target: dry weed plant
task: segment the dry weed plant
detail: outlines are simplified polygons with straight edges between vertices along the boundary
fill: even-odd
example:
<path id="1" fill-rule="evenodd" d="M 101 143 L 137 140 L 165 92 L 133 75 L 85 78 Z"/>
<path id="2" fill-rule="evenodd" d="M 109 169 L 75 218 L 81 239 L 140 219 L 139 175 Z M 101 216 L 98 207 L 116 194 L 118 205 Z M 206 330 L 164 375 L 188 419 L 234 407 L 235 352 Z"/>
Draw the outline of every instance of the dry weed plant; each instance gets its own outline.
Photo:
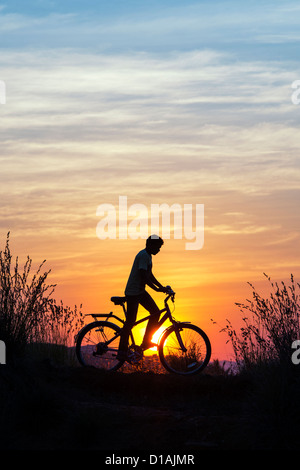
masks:
<path id="1" fill-rule="evenodd" d="M 291 362 L 291 348 L 293 341 L 300 338 L 300 332 L 299 317 L 300 313 L 299 294 L 299 290 L 300 284 L 295 281 L 292 274 L 290 278 L 290 285 L 286 285 L 283 281 L 280 283 L 272 282 L 270 277 L 264 274 L 271 286 L 270 298 L 263 298 L 256 290 L 252 284 L 248 283 L 252 289 L 252 299 L 248 300 L 244 303 L 236 303 L 242 314 L 243 325 L 237 333 L 229 319 L 226 325 L 221 331 L 227 333 L 233 348 L 237 365 L 241 368 L 246 368 L 257 364 L 274 362 L 276 363 Z"/>
<path id="2" fill-rule="evenodd" d="M 31 276 L 32 261 L 28 255 L 22 271 L 20 270 L 18 256 L 13 266 L 9 242 L 9 234 L 8 232 L 4 251 L 0 251 L 0 339 L 4 341 L 6 345 L 8 356 L 14 356 L 24 352 L 25 347 L 34 343 L 51 343 L 69 346 L 74 334 L 83 323 L 81 310 L 64 306 L 62 301 L 58 304 L 52 296 L 56 285 L 47 284 L 47 278 L 51 270 L 43 272 L 45 259 L 40 265 L 35 273 Z"/>

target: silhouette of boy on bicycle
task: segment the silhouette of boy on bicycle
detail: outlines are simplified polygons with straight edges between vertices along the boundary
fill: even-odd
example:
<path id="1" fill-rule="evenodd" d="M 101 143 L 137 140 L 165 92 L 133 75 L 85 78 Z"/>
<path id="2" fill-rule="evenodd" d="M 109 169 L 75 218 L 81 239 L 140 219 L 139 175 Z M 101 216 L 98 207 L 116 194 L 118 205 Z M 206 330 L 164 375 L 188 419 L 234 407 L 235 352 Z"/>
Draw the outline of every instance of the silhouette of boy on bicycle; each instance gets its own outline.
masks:
<path id="1" fill-rule="evenodd" d="M 156 235 L 151 235 L 146 241 L 146 247 L 137 254 L 134 260 L 125 290 L 127 309 L 126 319 L 122 330 L 117 357 L 117 359 L 122 360 L 127 359 L 128 345 L 130 333 L 133 326 L 136 320 L 139 304 L 141 304 L 151 315 L 147 325 L 142 343 L 140 347 L 142 351 L 150 348 L 156 345 L 151 340 L 153 335 L 157 329 L 160 315 L 160 311 L 154 300 L 146 290 L 147 285 L 157 292 L 167 292 L 167 288 L 163 286 L 155 277 L 152 272 L 152 255 L 158 254 L 164 242 L 161 238 Z"/>

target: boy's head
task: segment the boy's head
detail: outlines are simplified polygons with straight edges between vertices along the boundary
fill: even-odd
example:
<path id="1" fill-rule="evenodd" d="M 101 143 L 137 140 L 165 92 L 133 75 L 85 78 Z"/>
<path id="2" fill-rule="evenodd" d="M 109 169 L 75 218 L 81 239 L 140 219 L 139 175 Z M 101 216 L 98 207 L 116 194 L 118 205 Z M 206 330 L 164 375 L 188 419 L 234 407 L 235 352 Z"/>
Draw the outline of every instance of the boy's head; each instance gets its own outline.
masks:
<path id="1" fill-rule="evenodd" d="M 157 235 L 150 235 L 146 241 L 146 248 L 150 253 L 155 255 L 159 252 L 161 247 L 164 243 L 164 241 Z"/>

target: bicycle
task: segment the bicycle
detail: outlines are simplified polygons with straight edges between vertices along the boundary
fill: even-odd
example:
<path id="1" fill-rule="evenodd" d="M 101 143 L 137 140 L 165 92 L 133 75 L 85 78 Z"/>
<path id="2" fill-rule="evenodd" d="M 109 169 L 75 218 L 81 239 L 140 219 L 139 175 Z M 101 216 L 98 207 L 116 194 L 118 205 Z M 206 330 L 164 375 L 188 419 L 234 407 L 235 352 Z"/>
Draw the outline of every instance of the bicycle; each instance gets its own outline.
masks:
<path id="1" fill-rule="evenodd" d="M 172 315 L 168 301 L 175 302 L 175 293 L 169 285 L 164 302 L 164 308 L 159 311 L 164 314 L 158 322 L 158 328 L 168 320 L 172 323 L 161 334 L 157 344 L 159 359 L 164 368 L 169 372 L 184 375 L 192 375 L 200 372 L 208 365 L 211 355 L 211 345 L 209 339 L 203 330 L 189 322 L 178 322 Z M 122 328 L 110 320 L 115 319 L 124 325 L 124 320 L 110 312 L 109 314 L 92 313 L 87 315 L 93 316 L 94 321 L 88 324 L 81 329 L 75 338 L 76 346 L 76 355 L 81 365 L 86 366 L 91 366 L 109 371 L 116 371 L 124 364 L 124 360 L 120 361 L 116 358 Z M 132 330 L 129 341 L 128 362 L 138 364 L 143 357 L 143 350 L 136 344 Z M 122 306 L 126 319 L 126 297 L 111 297 L 111 301 L 116 305 Z M 133 328 L 149 319 L 150 315 L 134 322 Z M 104 321 L 99 319 L 106 317 Z"/>

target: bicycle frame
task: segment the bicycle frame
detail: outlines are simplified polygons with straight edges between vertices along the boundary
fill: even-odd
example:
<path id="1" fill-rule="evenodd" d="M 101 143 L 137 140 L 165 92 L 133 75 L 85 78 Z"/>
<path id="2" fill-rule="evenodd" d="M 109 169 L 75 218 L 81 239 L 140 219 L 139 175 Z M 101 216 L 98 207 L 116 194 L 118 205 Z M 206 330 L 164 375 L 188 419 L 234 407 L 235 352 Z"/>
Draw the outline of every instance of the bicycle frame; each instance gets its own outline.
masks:
<path id="1" fill-rule="evenodd" d="M 167 304 L 171 297 L 174 303 L 174 295 L 168 294 L 166 298 L 164 299 L 164 303 L 165 307 L 160 310 L 160 314 L 165 313 L 162 317 L 158 322 L 158 330 L 165 322 L 168 318 L 172 324 L 169 328 L 175 325 L 179 325 L 179 323 L 172 317 L 169 305 Z M 111 312 L 108 314 L 93 313 L 88 315 L 92 316 L 95 320 L 99 317 L 105 318 L 105 322 L 112 318 L 114 318 L 124 324 L 125 321 Z M 175 330 L 178 341 L 180 346 L 183 351 L 186 351 L 186 348 L 184 346 L 179 332 L 180 328 Z M 151 314 L 141 319 L 136 321 L 133 326 L 132 329 L 136 326 L 150 319 Z M 130 336 L 131 342 L 132 340 L 132 345 L 136 345 L 132 331 L 131 331 Z M 123 301 L 121 305 L 123 309 L 126 318 L 127 312 Z M 166 328 L 163 333 L 169 329 Z M 116 336 L 120 335 L 119 332 Z M 188 321 L 183 323 L 189 323 Z M 114 337 L 111 341 L 116 338 Z"/>
<path id="2" fill-rule="evenodd" d="M 151 313 L 135 321 L 133 325 L 131 320 L 128 316 L 126 296 L 115 296 L 110 299 L 115 305 L 122 306 L 125 315 L 125 319 L 111 312 L 107 313 L 90 313 L 84 316 L 91 316 L 93 320 L 87 322 L 75 336 L 75 350 L 79 363 L 84 366 L 90 366 L 109 371 L 117 371 L 126 361 L 132 364 L 141 364 L 145 349 L 134 341 L 133 328 L 152 318 Z M 173 309 L 169 303 L 170 298 L 174 304 L 175 293 L 170 286 L 166 286 L 164 304 L 163 308 L 158 310 L 159 315 L 154 332 L 156 336 L 152 337 L 153 344 L 157 349 L 157 355 L 160 362 L 167 371 L 185 375 L 192 375 L 201 371 L 208 365 L 211 355 L 211 345 L 209 339 L 203 330 L 190 322 L 176 320 L 173 316 Z M 122 336 L 127 319 L 130 321 L 128 350 L 126 355 L 119 356 L 120 350 L 119 340 Z M 157 341 L 159 330 L 163 331 Z M 152 365 L 152 357 L 149 361 Z M 164 325 L 168 319 L 168 324 Z"/>

